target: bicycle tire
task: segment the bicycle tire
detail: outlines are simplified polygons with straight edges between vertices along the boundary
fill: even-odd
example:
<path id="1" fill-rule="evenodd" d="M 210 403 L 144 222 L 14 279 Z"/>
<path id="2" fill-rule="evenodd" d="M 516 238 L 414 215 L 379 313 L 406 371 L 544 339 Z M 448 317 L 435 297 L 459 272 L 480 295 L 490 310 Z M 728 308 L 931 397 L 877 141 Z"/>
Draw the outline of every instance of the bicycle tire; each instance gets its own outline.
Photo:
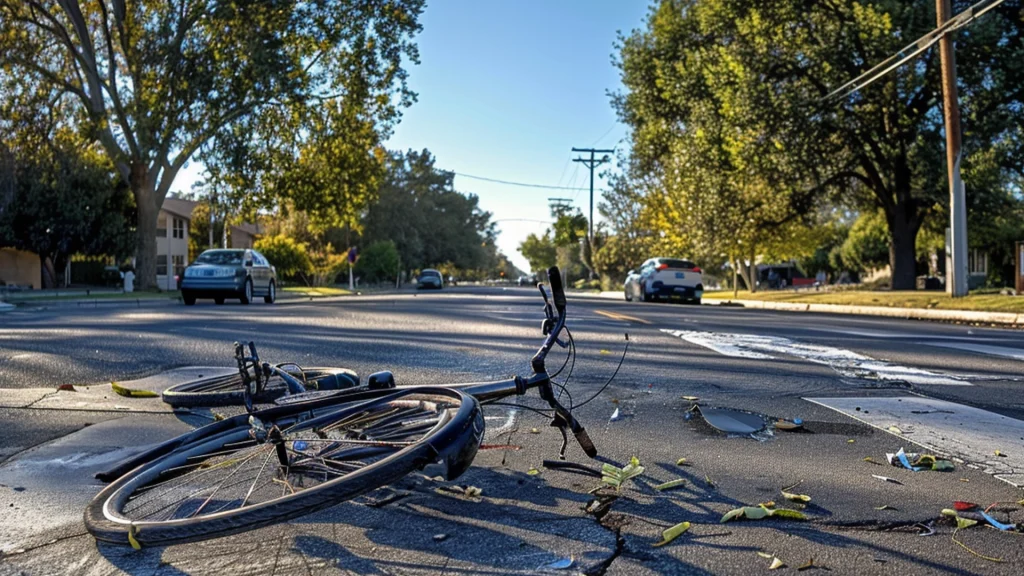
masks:
<path id="1" fill-rule="evenodd" d="M 161 397 L 164 402 L 174 407 L 207 407 L 240 405 L 244 403 L 241 377 L 237 372 L 226 375 L 200 378 L 169 387 L 162 392 Z M 360 383 L 357 372 L 343 368 L 309 368 L 302 371 L 288 372 L 299 378 L 304 375 L 308 387 L 317 390 L 338 390 L 357 387 Z M 287 387 L 283 379 L 277 376 L 271 376 L 267 385 L 260 394 L 253 398 L 254 402 L 269 403 L 285 395 Z"/>
<path id="2" fill-rule="evenodd" d="M 249 432 L 256 429 L 248 423 L 198 437 L 118 478 L 95 497 L 84 511 L 86 529 L 98 540 L 124 545 L 157 546 L 198 541 L 252 530 L 305 515 L 355 497 L 395 481 L 408 474 L 438 460 L 445 464 L 448 479 L 456 478 L 470 466 L 485 432 L 483 416 L 477 399 L 453 389 L 424 387 L 390 391 L 370 400 L 309 409 L 308 404 L 272 410 L 278 417 L 266 424 L 282 427 L 280 443 L 255 441 Z M 221 496 L 209 509 L 203 510 L 238 471 L 262 461 L 255 478 L 227 485 L 240 495 L 249 485 L 245 498 Z M 272 458 L 288 443 L 292 444 L 287 467 Z M 266 495 L 265 487 L 272 484 L 284 485 L 280 495 L 256 502 Z M 315 482 L 323 473 L 324 481 L 305 487 L 295 475 L 313 471 L 301 481 Z M 200 490 L 192 490 L 202 476 L 212 476 Z M 318 455 L 309 455 L 308 444 L 323 446 Z M 256 488 L 268 465 L 275 469 L 266 475 L 267 481 Z M 193 491 L 185 496 L 167 495 L 177 489 Z M 414 440 L 397 442 L 393 438 L 403 438 L 420 435 Z M 241 500 L 237 507 L 228 511 L 226 507 Z M 381 456 L 362 467 L 362 461 Z M 209 484 L 221 476 L 226 476 L 215 485 Z M 357 439 L 347 436 L 358 429 Z M 343 431 L 345 437 L 330 436 Z"/>

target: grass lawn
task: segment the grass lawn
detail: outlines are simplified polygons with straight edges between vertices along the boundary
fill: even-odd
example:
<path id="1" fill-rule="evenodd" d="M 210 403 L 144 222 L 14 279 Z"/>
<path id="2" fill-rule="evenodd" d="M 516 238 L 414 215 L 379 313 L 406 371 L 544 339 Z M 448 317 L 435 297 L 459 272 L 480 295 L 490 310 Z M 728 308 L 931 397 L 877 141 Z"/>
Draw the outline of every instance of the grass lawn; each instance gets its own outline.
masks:
<path id="1" fill-rule="evenodd" d="M 847 290 L 828 292 L 777 290 L 754 293 L 740 291 L 735 299 L 804 303 L 909 308 L 922 308 L 1000 312 L 1024 313 L 1024 296 L 1013 297 L 996 294 L 971 294 L 964 298 L 952 299 L 943 292 L 907 291 L 863 291 Z M 704 292 L 704 299 L 725 300 L 733 299 L 733 292 L 729 290 Z"/>
<path id="2" fill-rule="evenodd" d="M 353 294 L 350 290 L 333 287 L 315 287 L 295 286 L 281 287 L 281 291 L 286 293 L 304 296 L 340 296 Z"/>

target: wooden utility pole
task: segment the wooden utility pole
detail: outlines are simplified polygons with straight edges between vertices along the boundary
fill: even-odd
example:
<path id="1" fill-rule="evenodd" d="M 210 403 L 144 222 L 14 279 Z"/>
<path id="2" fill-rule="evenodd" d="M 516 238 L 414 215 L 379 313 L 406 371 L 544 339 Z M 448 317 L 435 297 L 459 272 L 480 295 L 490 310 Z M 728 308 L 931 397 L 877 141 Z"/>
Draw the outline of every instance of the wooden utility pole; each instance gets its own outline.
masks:
<path id="1" fill-rule="evenodd" d="M 950 193 L 950 231 L 951 269 L 947 270 L 946 290 L 953 297 L 962 297 L 967 295 L 968 290 L 967 273 L 967 236 L 965 194 L 960 172 L 961 154 L 961 132 L 956 79 L 955 59 L 952 32 L 945 32 L 939 41 L 942 72 L 943 105 L 947 150 L 947 164 Z M 942 28 L 951 17 L 951 0 L 936 0 L 938 28 Z"/>
<path id="2" fill-rule="evenodd" d="M 593 235 L 594 219 L 593 215 L 594 201 L 594 168 L 599 165 L 610 161 L 608 154 L 614 153 L 614 150 L 610 150 L 587 148 L 578 148 L 574 147 L 570 150 L 574 152 L 582 152 L 591 154 L 589 159 L 581 157 L 572 160 L 578 162 L 582 163 L 589 169 L 590 179 L 590 188 L 587 246 L 589 251 L 591 261 L 587 265 L 592 277 L 593 271 L 593 267 L 592 263 L 594 250 Z M 605 154 L 600 159 L 596 158 L 596 154 Z"/>

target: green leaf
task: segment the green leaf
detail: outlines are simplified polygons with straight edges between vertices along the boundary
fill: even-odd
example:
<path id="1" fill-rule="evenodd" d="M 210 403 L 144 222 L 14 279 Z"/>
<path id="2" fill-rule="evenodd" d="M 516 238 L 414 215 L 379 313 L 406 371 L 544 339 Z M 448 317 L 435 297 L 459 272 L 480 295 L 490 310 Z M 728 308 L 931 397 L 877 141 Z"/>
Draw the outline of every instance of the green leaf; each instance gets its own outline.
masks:
<path id="1" fill-rule="evenodd" d="M 116 382 L 111 382 L 112 390 L 117 394 L 124 397 L 147 398 L 158 397 L 160 394 L 146 390 L 136 390 L 127 388 L 120 385 Z"/>
<path id="2" fill-rule="evenodd" d="M 532 467 L 528 469 L 527 474 L 533 476 L 531 475 L 536 475 L 540 474 L 540 472 L 537 468 L 533 467 Z"/>
<path id="3" fill-rule="evenodd" d="M 677 460 L 676 465 L 679 466 L 688 466 L 690 465 L 685 457 Z"/>
<path id="4" fill-rule="evenodd" d="M 956 516 L 957 528 L 962 529 L 967 528 L 978 524 L 978 521 L 971 519 Z"/>
<path id="5" fill-rule="evenodd" d="M 757 554 L 761 557 L 766 559 L 770 559 L 774 557 L 773 555 L 768 553 L 758 551 Z"/>
<path id="6" fill-rule="evenodd" d="M 771 511 L 771 516 L 773 516 L 790 519 L 801 520 L 806 520 L 806 516 L 802 513 L 798 511 L 794 510 L 780 508 Z"/>
<path id="7" fill-rule="evenodd" d="M 666 545 L 685 532 L 691 527 L 691 522 L 682 522 L 663 531 L 662 535 L 663 539 L 659 542 L 652 545 L 658 547 Z"/>
<path id="8" fill-rule="evenodd" d="M 778 558 L 774 557 L 772 562 L 770 566 L 769 565 L 769 570 L 775 570 L 784 567 L 785 563 Z"/>
<path id="9" fill-rule="evenodd" d="M 732 520 L 740 518 L 744 515 L 744 508 L 738 508 L 728 512 L 724 515 L 720 521 L 720 523 L 725 523 Z"/>
<path id="10" fill-rule="evenodd" d="M 686 484 L 686 479 L 677 479 L 655 486 L 655 489 L 661 491 L 667 490 L 681 486 Z"/>
<path id="11" fill-rule="evenodd" d="M 788 500 L 796 502 L 802 502 L 806 503 L 811 501 L 811 497 L 809 495 L 799 494 L 782 491 L 781 494 Z"/>

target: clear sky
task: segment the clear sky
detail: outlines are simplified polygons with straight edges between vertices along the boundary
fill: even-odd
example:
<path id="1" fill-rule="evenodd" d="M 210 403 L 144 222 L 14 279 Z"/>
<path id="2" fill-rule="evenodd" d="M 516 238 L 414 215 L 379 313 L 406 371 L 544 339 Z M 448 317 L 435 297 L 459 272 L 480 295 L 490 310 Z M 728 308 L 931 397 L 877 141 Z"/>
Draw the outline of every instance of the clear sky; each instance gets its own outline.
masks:
<path id="1" fill-rule="evenodd" d="M 611 63 L 617 31 L 627 32 L 641 25 L 649 4 L 647 0 L 429 0 L 421 20 L 424 30 L 417 38 L 421 64 L 410 68 L 409 86 L 418 94 L 418 101 L 406 110 L 387 146 L 392 150 L 428 149 L 434 154 L 439 168 L 489 178 L 539 184 L 587 187 L 588 171 L 580 163 L 570 163 L 572 146 L 614 148 L 626 132 L 617 122 L 607 92 L 619 88 L 618 70 Z M 543 232 L 547 224 L 520 220 L 549 220 L 548 197 L 571 197 L 586 214 L 589 194 L 587 190 L 549 190 L 509 186 L 456 176 L 456 189 L 479 195 L 482 208 L 492 212 L 501 232 L 497 245 L 519 267 L 527 270 L 527 263 L 515 249 L 530 232 Z M 188 190 L 195 177 L 193 170 L 180 175 L 174 189 Z M 595 189 L 604 187 L 603 179 L 596 180 Z"/>

